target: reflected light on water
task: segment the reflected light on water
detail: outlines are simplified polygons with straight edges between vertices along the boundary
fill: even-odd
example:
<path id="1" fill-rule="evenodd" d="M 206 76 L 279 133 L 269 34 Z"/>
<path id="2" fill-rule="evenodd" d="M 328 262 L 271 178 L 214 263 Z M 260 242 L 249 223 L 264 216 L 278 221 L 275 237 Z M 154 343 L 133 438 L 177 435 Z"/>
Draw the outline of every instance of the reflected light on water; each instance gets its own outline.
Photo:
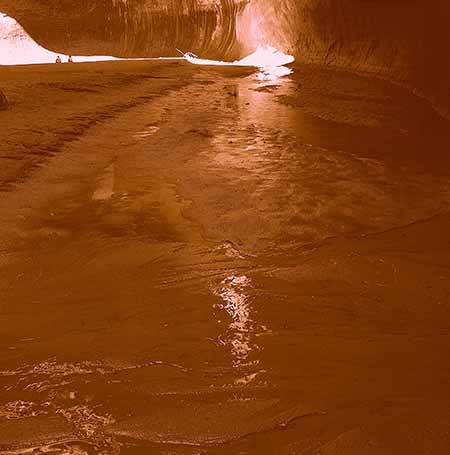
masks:
<path id="1" fill-rule="evenodd" d="M 250 279 L 244 275 L 231 274 L 221 282 L 221 285 L 217 293 L 223 301 L 218 307 L 227 312 L 231 319 L 227 336 L 228 342 L 230 344 L 235 366 L 241 366 L 255 346 L 252 345 L 250 337 L 252 328 L 251 310 L 250 299 L 246 290 L 250 285 Z"/>
<path id="2" fill-rule="evenodd" d="M 291 74 L 292 70 L 285 66 L 295 61 L 295 58 L 291 55 L 285 54 L 282 52 L 271 46 L 265 45 L 258 45 L 256 51 L 243 59 L 232 62 L 228 62 L 215 60 L 202 59 L 189 52 L 184 54 L 186 60 L 193 64 L 211 66 L 226 66 L 249 67 L 259 68 L 260 71 L 256 77 L 261 80 L 272 80 Z"/>
<path id="3" fill-rule="evenodd" d="M 256 76 L 258 80 L 265 81 L 272 81 L 282 77 L 287 76 L 293 73 L 293 70 L 289 68 L 284 66 L 278 67 L 269 67 L 261 68 L 259 73 Z"/>
<path id="4" fill-rule="evenodd" d="M 294 62 L 296 60 L 293 56 L 285 54 L 282 52 L 271 46 L 259 45 L 255 52 L 239 61 L 235 63 L 239 65 L 252 66 L 260 68 L 276 67 L 280 67 Z"/>

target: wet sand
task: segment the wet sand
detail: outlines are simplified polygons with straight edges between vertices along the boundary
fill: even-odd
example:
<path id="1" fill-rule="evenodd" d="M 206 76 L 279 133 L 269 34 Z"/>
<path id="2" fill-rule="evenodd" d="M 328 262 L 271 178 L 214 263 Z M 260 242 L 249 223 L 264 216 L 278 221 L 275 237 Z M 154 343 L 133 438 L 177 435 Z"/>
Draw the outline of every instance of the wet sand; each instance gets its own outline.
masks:
<path id="1" fill-rule="evenodd" d="M 450 382 L 450 245 L 448 127 L 427 105 L 396 86 L 348 74 L 299 66 L 292 77 L 264 84 L 246 70 L 194 67 L 181 62 L 107 62 L 94 64 L 0 68 L 0 84 L 12 106 L 0 116 L 0 453 L 21 453 L 36 446 L 51 453 L 156 454 L 447 454 L 450 446 L 449 390 Z"/>

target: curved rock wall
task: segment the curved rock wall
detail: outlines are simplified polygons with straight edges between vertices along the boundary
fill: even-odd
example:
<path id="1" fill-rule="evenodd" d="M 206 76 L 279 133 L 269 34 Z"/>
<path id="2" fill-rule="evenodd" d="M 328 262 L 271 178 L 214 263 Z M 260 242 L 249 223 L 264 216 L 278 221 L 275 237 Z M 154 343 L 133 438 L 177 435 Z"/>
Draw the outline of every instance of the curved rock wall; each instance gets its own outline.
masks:
<path id="1" fill-rule="evenodd" d="M 301 61 L 323 64 L 376 75 L 407 86 L 432 101 L 442 114 L 450 116 L 450 60 L 449 56 L 450 34 L 447 27 L 450 22 L 450 2 L 442 0 L 257 0 L 250 3 L 243 14 L 240 36 L 243 40 L 249 42 L 265 41 L 293 54 Z"/>
<path id="2" fill-rule="evenodd" d="M 207 57 L 232 59 L 249 52 L 259 43 L 271 44 L 296 56 L 298 61 L 317 63 L 374 74 L 405 85 L 430 99 L 445 116 L 450 114 L 450 94 L 448 81 L 450 76 L 450 60 L 447 55 L 450 45 L 450 34 L 447 30 L 450 19 L 450 3 L 444 0 L 0 0 L 0 10 L 14 16 L 39 43 L 54 51 L 77 54 L 111 54 L 123 56 L 150 56 L 175 55 L 175 47 L 192 51 Z"/>
<path id="3" fill-rule="evenodd" d="M 0 10 L 15 18 L 38 43 L 50 50 L 67 54 L 131 56 L 137 57 L 152 56 L 177 56 L 176 47 L 218 58 L 230 57 L 235 59 L 239 54 L 235 31 L 236 18 L 244 8 L 247 0 L 0 0 Z"/>

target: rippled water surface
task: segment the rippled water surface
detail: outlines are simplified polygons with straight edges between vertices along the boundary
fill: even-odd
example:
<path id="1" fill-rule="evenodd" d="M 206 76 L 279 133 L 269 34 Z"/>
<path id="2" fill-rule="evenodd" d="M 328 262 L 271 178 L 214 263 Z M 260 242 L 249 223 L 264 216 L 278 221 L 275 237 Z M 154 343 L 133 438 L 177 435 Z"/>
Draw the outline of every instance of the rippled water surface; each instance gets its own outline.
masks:
<path id="1" fill-rule="evenodd" d="M 317 422 L 325 422 L 339 434 L 341 409 L 351 409 L 350 429 L 357 417 L 370 415 L 367 398 L 378 403 L 392 398 L 396 368 L 428 369 L 434 354 L 414 360 L 414 342 L 393 342 L 412 325 L 424 336 L 439 318 L 428 311 L 418 322 L 415 312 L 405 311 L 400 294 L 429 301 L 421 280 L 433 280 L 434 296 L 445 296 L 446 268 L 429 277 L 425 263 L 396 256 L 396 242 L 385 233 L 440 214 L 449 201 L 449 176 L 438 162 L 430 164 L 425 153 L 418 153 L 417 124 L 382 99 L 398 96 L 383 89 L 363 106 L 356 92 L 351 100 L 330 83 L 329 91 L 314 94 L 318 103 L 303 107 L 311 92 L 303 89 L 300 73 L 272 81 L 261 81 L 259 76 L 204 68 L 184 87 L 120 114 L 80 138 L 23 184 L 38 193 L 21 217 L 1 206 L 11 220 L 16 247 L 2 249 L 0 373 L 0 449 L 12 454 L 28 447 L 42 447 L 40 453 L 305 453 L 309 447 L 320 447 Z M 402 391 L 404 402 L 417 398 L 416 381 Z M 416 277 L 413 289 L 403 285 L 406 276 Z M 413 241 L 403 248 L 411 255 L 418 254 Z M 6 199 L 20 196 L 20 187 L 4 194 Z"/>

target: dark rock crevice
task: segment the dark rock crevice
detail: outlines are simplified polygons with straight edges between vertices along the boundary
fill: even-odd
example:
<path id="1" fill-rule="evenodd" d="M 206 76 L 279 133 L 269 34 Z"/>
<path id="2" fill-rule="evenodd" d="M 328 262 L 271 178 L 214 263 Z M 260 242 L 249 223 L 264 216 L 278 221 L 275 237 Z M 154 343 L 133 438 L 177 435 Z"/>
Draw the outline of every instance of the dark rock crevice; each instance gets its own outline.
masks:
<path id="1" fill-rule="evenodd" d="M 0 111 L 5 110 L 9 107 L 9 104 L 8 99 L 7 99 L 5 94 L 0 89 Z"/>

